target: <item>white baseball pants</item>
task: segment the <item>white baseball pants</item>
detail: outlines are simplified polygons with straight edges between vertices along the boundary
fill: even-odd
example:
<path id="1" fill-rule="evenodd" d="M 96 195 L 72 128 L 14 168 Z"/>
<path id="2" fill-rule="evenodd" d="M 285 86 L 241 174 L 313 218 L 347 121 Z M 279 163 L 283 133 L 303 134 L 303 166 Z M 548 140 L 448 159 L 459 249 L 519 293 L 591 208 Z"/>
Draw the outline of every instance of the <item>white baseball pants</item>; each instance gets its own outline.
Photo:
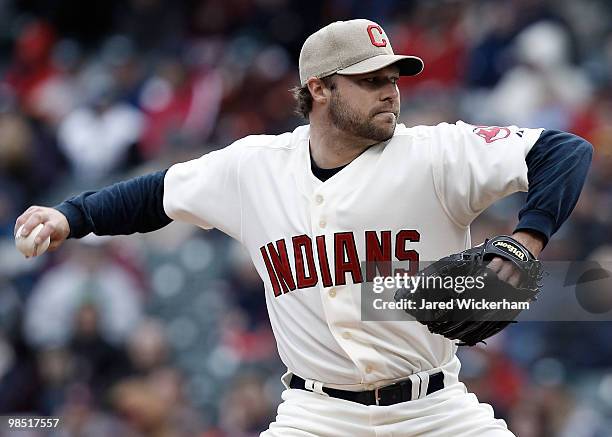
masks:
<path id="1" fill-rule="evenodd" d="M 515 436 L 507 428 L 506 424 L 503 420 L 495 419 L 492 407 L 488 404 L 480 403 L 474 394 L 468 393 L 463 383 L 459 382 L 455 376 L 445 374 L 445 388 L 422 398 L 389 406 L 368 406 L 298 389 L 286 389 L 282 394 L 283 402 L 279 405 L 276 418 L 267 431 L 262 433 L 261 437 L 420 437 L 508 437 Z"/>

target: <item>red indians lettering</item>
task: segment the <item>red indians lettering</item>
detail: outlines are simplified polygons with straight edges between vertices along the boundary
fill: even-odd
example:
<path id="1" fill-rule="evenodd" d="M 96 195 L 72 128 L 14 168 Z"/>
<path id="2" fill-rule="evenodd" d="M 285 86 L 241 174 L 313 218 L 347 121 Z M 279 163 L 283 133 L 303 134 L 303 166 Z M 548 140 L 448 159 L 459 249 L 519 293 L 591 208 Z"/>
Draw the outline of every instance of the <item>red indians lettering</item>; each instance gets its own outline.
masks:
<path id="1" fill-rule="evenodd" d="M 284 239 L 268 243 L 260 248 L 275 296 L 299 289 L 314 287 L 321 281 L 323 287 L 346 285 L 348 274 L 353 283 L 365 282 L 371 282 L 376 275 L 388 276 L 406 273 L 412 274 L 417 271 L 419 256 L 417 252 L 406 248 L 408 242 L 420 242 L 420 233 L 415 230 L 401 230 L 395 236 L 394 252 L 392 249 L 392 231 L 365 231 L 365 273 L 361 267 L 353 232 L 334 233 L 333 238 L 333 266 L 328 258 L 327 243 L 324 235 L 315 236 L 315 242 L 307 235 L 294 236 L 289 243 Z M 407 261 L 406 269 L 398 268 L 392 272 L 392 257 L 396 261 Z M 291 263 L 287 247 L 290 243 L 293 249 L 293 263 Z"/>
<path id="2" fill-rule="evenodd" d="M 381 36 L 385 35 L 383 33 L 383 31 L 381 27 L 377 25 L 370 25 L 367 27 L 367 31 L 370 38 L 371 43 L 375 46 L 378 47 L 385 47 L 387 44 L 387 40 Z M 373 35 L 375 30 L 378 35 L 377 36 Z M 377 40 L 377 37 L 379 37 L 379 40 Z"/>

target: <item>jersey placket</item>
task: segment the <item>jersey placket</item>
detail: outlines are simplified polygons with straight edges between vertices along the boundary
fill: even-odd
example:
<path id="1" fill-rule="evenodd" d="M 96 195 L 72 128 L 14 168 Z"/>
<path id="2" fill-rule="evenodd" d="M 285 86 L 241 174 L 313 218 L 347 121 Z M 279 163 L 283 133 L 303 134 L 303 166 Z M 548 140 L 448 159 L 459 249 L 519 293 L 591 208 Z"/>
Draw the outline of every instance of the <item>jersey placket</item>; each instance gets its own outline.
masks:
<path id="1" fill-rule="evenodd" d="M 311 197 L 311 236 L 314 243 L 318 236 L 324 236 L 327 259 L 332 282 L 331 286 L 324 286 L 322 271 L 318 272 L 320 278 L 319 287 L 327 325 L 338 344 L 354 363 L 362 381 L 366 383 L 373 383 L 383 378 L 384 367 L 383 359 L 376 359 L 378 354 L 371 345 L 364 342 L 360 327 L 361 319 L 359 294 L 361 290 L 361 284 L 352 284 L 352 279 L 348 273 L 345 285 L 336 285 L 334 260 L 335 256 L 334 241 L 335 233 L 343 231 L 338 229 L 336 221 L 337 212 L 334 208 L 334 197 L 339 195 L 333 191 L 333 180 L 314 187 Z M 325 260 L 318 259 L 318 268 L 326 264 Z"/>

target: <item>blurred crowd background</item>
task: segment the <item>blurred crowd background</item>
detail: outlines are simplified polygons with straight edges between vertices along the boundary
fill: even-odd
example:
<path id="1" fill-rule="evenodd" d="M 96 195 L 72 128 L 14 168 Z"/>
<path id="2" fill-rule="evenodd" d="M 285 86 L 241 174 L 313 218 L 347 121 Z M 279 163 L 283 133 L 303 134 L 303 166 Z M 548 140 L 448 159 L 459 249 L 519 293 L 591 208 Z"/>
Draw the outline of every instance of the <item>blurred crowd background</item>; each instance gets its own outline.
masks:
<path id="1" fill-rule="evenodd" d="M 174 223 L 152 234 L 116 238 L 95 237 L 70 241 L 59 251 L 26 261 L 13 247 L 14 219 L 31 204 L 52 205 L 73 194 L 167 166 L 222 147 L 243 136 L 258 133 L 278 134 L 305 122 L 294 115 L 290 88 L 298 84 L 297 60 L 304 37 L 333 20 L 363 17 L 379 21 L 391 37 L 395 52 L 420 55 L 427 65 L 422 76 L 401 79 L 403 123 L 410 125 L 462 120 L 472 123 L 554 128 L 574 132 L 591 141 L 596 151 L 590 178 L 574 213 L 542 255 L 545 260 L 612 260 L 612 3 L 605 0 L 405 1 L 171 0 L 0 0 L 0 415 L 35 414 L 62 416 L 63 424 L 54 436 L 256 437 L 273 420 L 280 397 L 282 368 L 267 319 L 262 285 L 244 252 L 224 235 Z M 490 402 L 519 437 L 612 437 L 612 325 L 608 323 L 519 323 L 493 339 L 488 346 L 461 350 L 463 379 L 482 401 Z M 516 195 L 496 205 L 479 218 L 473 228 L 474 243 L 492 234 L 511 232 L 523 197 Z M 46 435 L 35 431 L 18 435 Z"/>

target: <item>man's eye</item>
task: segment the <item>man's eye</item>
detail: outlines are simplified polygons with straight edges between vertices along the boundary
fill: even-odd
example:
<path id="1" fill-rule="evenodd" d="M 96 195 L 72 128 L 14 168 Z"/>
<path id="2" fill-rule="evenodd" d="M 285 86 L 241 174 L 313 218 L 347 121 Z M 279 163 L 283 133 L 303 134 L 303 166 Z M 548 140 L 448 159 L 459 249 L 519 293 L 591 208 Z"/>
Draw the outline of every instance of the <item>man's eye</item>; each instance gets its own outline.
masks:
<path id="1" fill-rule="evenodd" d="M 365 78 L 362 80 L 366 83 L 371 84 L 375 84 L 382 83 L 387 79 L 383 79 L 375 77 L 371 77 L 369 78 Z M 388 79 L 392 84 L 396 85 L 400 77 L 393 77 Z"/>

